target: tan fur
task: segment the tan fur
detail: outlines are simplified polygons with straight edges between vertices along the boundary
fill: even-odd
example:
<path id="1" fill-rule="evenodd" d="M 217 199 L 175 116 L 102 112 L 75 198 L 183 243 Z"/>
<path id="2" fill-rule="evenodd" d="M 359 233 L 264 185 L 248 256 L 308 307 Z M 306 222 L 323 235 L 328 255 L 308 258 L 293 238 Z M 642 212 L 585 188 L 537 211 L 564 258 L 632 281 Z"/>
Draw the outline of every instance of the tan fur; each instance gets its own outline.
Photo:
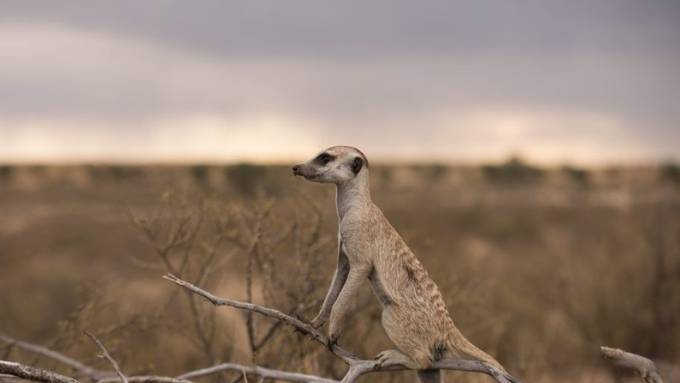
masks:
<path id="1" fill-rule="evenodd" d="M 401 237 L 370 198 L 368 169 L 365 164 L 357 174 L 351 173 L 351 165 L 357 156 L 367 161 L 361 152 L 352 147 L 332 147 L 323 152 L 334 157 L 332 162 L 325 164 L 313 159 L 294 168 L 295 173 L 314 181 L 335 183 L 337 187 L 337 205 L 339 221 L 339 252 L 336 273 L 319 315 L 311 323 L 319 328 L 330 317 L 329 338 L 334 342 L 340 335 L 359 288 L 367 278 L 382 307 L 382 324 L 388 336 L 398 349 L 381 352 L 377 359 L 384 365 L 400 364 L 407 367 L 422 370 L 430 368 L 434 362 L 449 357 L 459 357 L 477 359 L 504 370 L 496 360 L 473 345 L 463 336 L 451 319 L 439 289 L 420 262 Z"/>

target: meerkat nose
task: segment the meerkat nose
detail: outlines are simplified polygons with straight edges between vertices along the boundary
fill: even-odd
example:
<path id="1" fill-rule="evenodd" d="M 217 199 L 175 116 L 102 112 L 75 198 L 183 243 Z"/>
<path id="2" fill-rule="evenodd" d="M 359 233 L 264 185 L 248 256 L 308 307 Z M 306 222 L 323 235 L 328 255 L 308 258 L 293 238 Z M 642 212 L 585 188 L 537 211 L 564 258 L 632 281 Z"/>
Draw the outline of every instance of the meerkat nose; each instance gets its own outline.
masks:
<path id="1" fill-rule="evenodd" d="M 300 165 L 296 165 L 292 167 L 293 173 L 295 175 L 300 175 L 300 169 L 301 169 Z"/>

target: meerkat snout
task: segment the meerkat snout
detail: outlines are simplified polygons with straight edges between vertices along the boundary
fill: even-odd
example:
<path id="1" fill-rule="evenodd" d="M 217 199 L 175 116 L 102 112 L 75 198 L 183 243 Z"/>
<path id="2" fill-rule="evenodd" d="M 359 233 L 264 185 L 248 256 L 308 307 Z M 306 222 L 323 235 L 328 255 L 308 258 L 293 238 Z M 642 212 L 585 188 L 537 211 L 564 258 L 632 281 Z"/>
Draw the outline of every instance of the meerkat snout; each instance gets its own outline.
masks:
<path id="1" fill-rule="evenodd" d="M 292 169 L 295 176 L 301 176 L 309 180 L 313 180 L 319 175 L 319 171 L 312 166 L 307 163 L 302 163 L 300 164 L 294 165 Z"/>
<path id="2" fill-rule="evenodd" d="M 331 183 L 340 184 L 348 181 L 356 177 L 366 168 L 368 164 L 365 157 L 362 152 L 355 148 L 344 146 L 335 146 L 326 149 L 308 161 L 292 166 L 293 174 L 297 176 L 301 176 L 310 181 L 324 183 Z"/>

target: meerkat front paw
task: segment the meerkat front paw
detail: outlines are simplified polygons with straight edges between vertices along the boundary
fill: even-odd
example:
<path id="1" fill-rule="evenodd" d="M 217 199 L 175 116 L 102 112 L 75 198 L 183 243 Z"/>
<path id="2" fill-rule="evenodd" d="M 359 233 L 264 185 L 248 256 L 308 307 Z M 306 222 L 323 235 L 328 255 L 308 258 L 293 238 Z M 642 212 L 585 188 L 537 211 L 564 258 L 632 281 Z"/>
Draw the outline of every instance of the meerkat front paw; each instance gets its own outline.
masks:
<path id="1" fill-rule="evenodd" d="M 332 333 L 329 333 L 327 346 L 332 352 L 333 345 L 334 347 L 337 343 L 338 342 L 339 334 L 331 332 Z"/>
<path id="2" fill-rule="evenodd" d="M 391 366 L 400 365 L 407 367 L 410 361 L 404 354 L 397 350 L 390 349 L 380 352 L 375 359 L 376 359 L 380 367 L 387 367 Z"/>

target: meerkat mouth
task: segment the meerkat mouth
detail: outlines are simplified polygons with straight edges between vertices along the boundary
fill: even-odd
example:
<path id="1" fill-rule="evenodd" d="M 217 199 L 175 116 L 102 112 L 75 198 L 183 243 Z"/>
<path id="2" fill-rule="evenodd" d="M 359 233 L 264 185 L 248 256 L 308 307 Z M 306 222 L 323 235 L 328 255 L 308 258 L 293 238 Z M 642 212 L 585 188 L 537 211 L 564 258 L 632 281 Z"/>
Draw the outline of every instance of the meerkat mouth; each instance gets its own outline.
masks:
<path id="1" fill-rule="evenodd" d="M 296 176 L 300 176 L 308 180 L 314 180 L 320 178 L 321 174 L 320 174 L 316 172 L 311 174 L 306 172 L 301 168 L 299 166 L 295 166 L 293 169 L 293 174 Z"/>
<path id="2" fill-rule="evenodd" d="M 321 175 L 317 173 L 313 174 L 304 174 L 303 177 L 308 180 L 313 180 L 317 179 L 321 177 Z"/>

